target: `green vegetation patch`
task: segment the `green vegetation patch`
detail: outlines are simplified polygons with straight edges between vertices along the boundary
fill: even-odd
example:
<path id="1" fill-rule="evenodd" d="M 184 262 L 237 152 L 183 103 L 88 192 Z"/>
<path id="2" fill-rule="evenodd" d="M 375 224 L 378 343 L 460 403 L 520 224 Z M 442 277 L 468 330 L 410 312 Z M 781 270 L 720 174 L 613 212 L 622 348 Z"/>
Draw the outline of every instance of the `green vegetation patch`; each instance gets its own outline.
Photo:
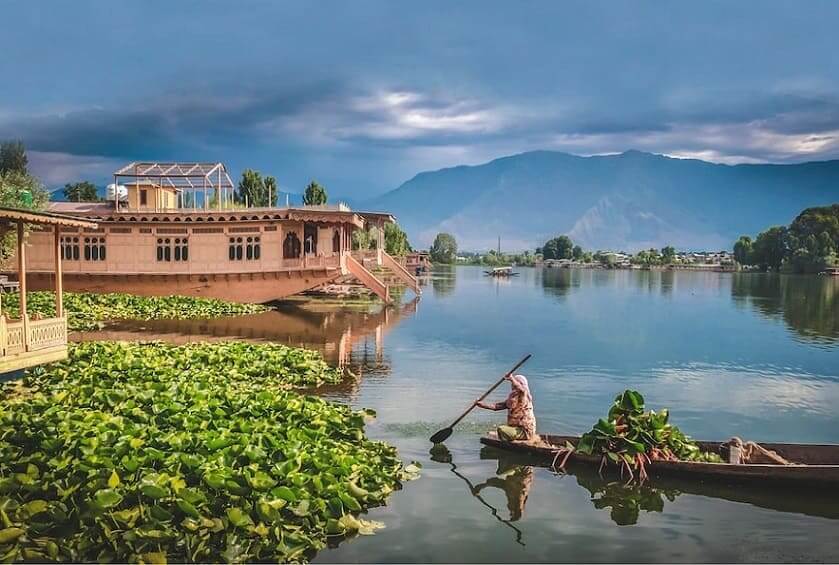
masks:
<path id="1" fill-rule="evenodd" d="M 205 319 L 265 312 L 269 307 L 257 304 L 242 304 L 210 298 L 177 296 L 159 297 L 147 297 L 121 293 L 64 293 L 64 306 L 67 313 L 69 329 L 87 331 L 97 329 L 102 321 L 113 320 L 198 319 Z M 27 307 L 30 317 L 37 315 L 44 317 L 51 317 L 55 315 L 55 296 L 52 291 L 27 292 Z M 19 293 L 3 295 L 3 312 L 13 318 L 19 317 Z"/>
<path id="2" fill-rule="evenodd" d="M 701 451 L 698 445 L 677 427 L 669 423 L 669 413 L 666 408 L 659 412 L 651 411 L 644 412 L 644 398 L 638 391 L 627 390 L 616 397 L 606 419 L 600 419 L 589 432 L 583 434 L 576 448 L 577 452 L 587 455 L 601 455 L 604 464 L 610 461 L 617 464 L 633 478 L 632 468 L 637 469 L 641 480 L 646 479 L 645 463 L 654 460 L 674 460 L 712 462 L 722 462 L 718 454 Z"/>
<path id="3" fill-rule="evenodd" d="M 291 390 L 291 385 L 311 385 L 341 380 L 340 372 L 328 366 L 317 353 L 278 345 L 235 343 L 198 344 L 182 346 L 98 342 L 71 345 L 69 360 L 32 370 L 23 378 L 24 390 L 8 384 L 0 399 L 0 554 L 2 560 L 119 561 L 304 561 L 326 544 L 327 538 L 372 533 L 378 525 L 358 518 L 358 513 L 382 503 L 401 481 L 416 476 L 415 466 L 403 467 L 393 447 L 365 439 L 364 413 Z"/>

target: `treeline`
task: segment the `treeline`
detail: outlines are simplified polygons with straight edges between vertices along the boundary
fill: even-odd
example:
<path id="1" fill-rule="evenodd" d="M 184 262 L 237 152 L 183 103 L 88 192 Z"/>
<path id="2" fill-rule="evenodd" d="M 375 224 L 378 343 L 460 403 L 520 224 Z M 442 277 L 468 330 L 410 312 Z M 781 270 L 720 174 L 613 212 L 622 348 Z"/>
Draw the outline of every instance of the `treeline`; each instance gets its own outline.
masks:
<path id="1" fill-rule="evenodd" d="M 774 226 L 760 233 L 753 239 L 749 236 L 741 236 L 733 247 L 734 259 L 742 265 L 752 266 L 762 270 L 769 270 L 798 273 L 814 273 L 839 264 L 837 253 L 839 246 L 839 203 L 828 206 L 807 208 L 798 215 L 789 226 Z"/>
<path id="2" fill-rule="evenodd" d="M 20 209 L 41 210 L 49 200 L 49 194 L 39 180 L 28 171 L 29 164 L 24 145 L 21 141 L 13 140 L 0 142 L 0 206 Z M 0 237 L 0 260 L 5 260 L 12 254 L 15 237 L 14 230 Z"/>

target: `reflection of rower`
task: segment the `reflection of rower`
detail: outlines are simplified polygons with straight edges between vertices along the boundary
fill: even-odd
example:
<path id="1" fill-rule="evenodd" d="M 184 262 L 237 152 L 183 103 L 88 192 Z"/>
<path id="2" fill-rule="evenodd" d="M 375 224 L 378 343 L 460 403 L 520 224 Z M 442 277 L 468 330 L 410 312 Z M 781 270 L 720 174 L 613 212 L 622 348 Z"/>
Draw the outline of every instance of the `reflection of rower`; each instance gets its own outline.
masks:
<path id="1" fill-rule="evenodd" d="M 490 478 L 473 488 L 473 494 L 478 495 L 484 488 L 493 487 L 501 489 L 506 495 L 508 508 L 510 515 L 510 521 L 514 522 L 520 520 L 524 512 L 525 507 L 533 481 L 533 466 L 517 465 L 499 458 L 497 476 Z"/>
<path id="2" fill-rule="evenodd" d="M 479 502 L 491 510 L 492 515 L 500 522 L 514 530 L 516 533 L 516 542 L 523 546 L 527 545 L 522 541 L 523 536 L 523 532 L 509 521 L 501 518 L 496 508 L 484 500 L 480 493 L 481 488 L 486 488 L 484 484 L 476 486 L 473 485 L 469 479 L 457 471 L 457 467 L 453 462 L 453 458 L 450 451 L 446 448 L 444 444 L 440 443 L 434 445 L 430 451 L 430 458 L 434 461 L 442 463 L 449 463 L 452 473 L 467 483 L 471 493 Z M 516 520 L 522 515 L 520 511 Z M 527 495 L 526 493 L 523 500 L 526 501 Z M 523 512 L 524 503 L 522 503 L 521 508 Z M 531 483 L 532 481 L 532 468 L 531 470 Z M 508 495 L 508 508 L 510 499 Z M 529 482 L 527 489 L 529 491 Z"/>

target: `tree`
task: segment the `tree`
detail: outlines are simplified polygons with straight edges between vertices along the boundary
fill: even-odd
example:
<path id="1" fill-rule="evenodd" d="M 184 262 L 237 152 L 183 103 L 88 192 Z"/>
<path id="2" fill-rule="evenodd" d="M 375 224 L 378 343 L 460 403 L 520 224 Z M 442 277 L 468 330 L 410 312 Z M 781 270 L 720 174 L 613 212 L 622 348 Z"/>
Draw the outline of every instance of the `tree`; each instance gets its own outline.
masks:
<path id="1" fill-rule="evenodd" d="M 238 200 L 250 206 L 267 206 L 268 200 L 266 185 L 259 172 L 251 169 L 247 169 L 242 172 L 242 177 L 238 185 Z"/>
<path id="2" fill-rule="evenodd" d="M 430 249 L 430 256 L 432 261 L 436 263 L 445 263 L 449 264 L 456 262 L 457 252 L 457 244 L 455 239 L 451 234 L 445 233 L 438 233 Z"/>
<path id="3" fill-rule="evenodd" d="M 779 270 L 788 253 L 787 240 L 787 228 L 780 226 L 776 226 L 768 229 L 758 235 L 753 245 L 753 263 L 759 265 L 763 270 L 770 269 Z"/>
<path id="4" fill-rule="evenodd" d="M 304 205 L 323 205 L 327 204 L 328 196 L 325 187 L 322 186 L 313 179 L 306 188 L 303 201 Z"/>
<path id="5" fill-rule="evenodd" d="M 546 242 L 542 249 L 543 259 L 568 259 L 572 258 L 574 245 L 572 241 L 568 236 L 562 235 Z"/>
<path id="6" fill-rule="evenodd" d="M 70 184 L 65 184 L 63 191 L 64 196 L 68 201 L 75 202 L 96 202 L 101 201 L 97 191 L 97 187 L 92 183 L 88 181 L 81 182 Z"/>
<path id="7" fill-rule="evenodd" d="M 663 263 L 668 264 L 673 263 L 676 257 L 676 252 L 674 246 L 666 246 L 661 249 L 661 253 L 663 261 Z"/>
<path id="8" fill-rule="evenodd" d="M 0 172 L 0 206 L 14 208 L 37 210 L 43 209 L 49 199 L 49 195 L 38 179 L 26 173 L 18 171 Z M 13 231 L 0 237 L 0 262 L 8 259 L 13 253 L 16 235 Z"/>
<path id="9" fill-rule="evenodd" d="M 277 188 L 277 182 L 275 177 L 271 176 L 266 176 L 264 180 L 265 192 L 265 203 L 259 206 L 274 206 L 277 200 L 278 195 Z"/>
<path id="10" fill-rule="evenodd" d="M 25 175 L 27 174 L 28 158 L 25 152 L 25 148 L 21 140 L 15 141 L 7 141 L 0 143 L 0 173 L 18 172 Z"/>
<path id="11" fill-rule="evenodd" d="M 733 246 L 733 253 L 736 262 L 742 265 L 748 265 L 752 264 L 752 257 L 753 243 L 751 237 L 744 235 L 743 234 Z"/>
<path id="12" fill-rule="evenodd" d="M 579 261 L 583 258 L 584 254 L 584 252 L 581 246 L 577 245 L 576 244 L 573 248 L 572 252 L 572 256 L 575 261 Z"/>
<path id="13" fill-rule="evenodd" d="M 393 256 L 404 256 L 412 250 L 408 240 L 407 234 L 395 223 L 387 223 L 384 228 L 385 248 L 386 253 Z"/>

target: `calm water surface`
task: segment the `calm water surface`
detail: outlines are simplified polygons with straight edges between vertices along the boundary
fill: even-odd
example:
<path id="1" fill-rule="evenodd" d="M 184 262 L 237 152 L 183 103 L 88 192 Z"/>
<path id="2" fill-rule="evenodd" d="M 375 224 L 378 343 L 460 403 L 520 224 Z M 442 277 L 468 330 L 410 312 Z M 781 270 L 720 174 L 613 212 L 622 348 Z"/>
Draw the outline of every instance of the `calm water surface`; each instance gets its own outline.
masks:
<path id="1" fill-rule="evenodd" d="M 231 320 L 146 323 L 142 332 L 177 341 L 235 336 L 307 345 L 321 350 L 335 363 L 347 363 L 360 378 L 354 384 L 324 392 L 327 396 L 379 412 L 367 433 L 397 446 L 403 458 L 423 463 L 423 476 L 392 496 L 387 507 L 370 511 L 370 518 L 386 523 L 386 528 L 373 537 L 358 538 L 319 553 L 316 562 L 383 561 L 531 562 L 536 561 L 839 561 L 839 493 L 752 489 L 657 480 L 640 489 L 607 482 L 590 472 L 561 476 L 478 445 L 479 434 L 502 420 L 503 414 L 472 413 L 448 442 L 446 451 L 430 454 L 427 436 L 447 423 L 526 352 L 534 355 L 523 371 L 530 379 L 540 431 L 579 434 L 604 415 L 614 396 L 627 387 L 643 392 L 649 408 L 670 407 L 672 421 L 697 439 L 725 439 L 734 435 L 755 440 L 839 443 L 839 280 L 827 278 L 713 273 L 519 269 L 521 276 L 508 280 L 487 279 L 477 267 L 438 271 L 428 280 L 421 301 L 386 311 L 325 308 L 286 303 L 276 312 Z M 127 337 L 139 328 L 129 325 L 110 329 L 107 337 Z"/>

